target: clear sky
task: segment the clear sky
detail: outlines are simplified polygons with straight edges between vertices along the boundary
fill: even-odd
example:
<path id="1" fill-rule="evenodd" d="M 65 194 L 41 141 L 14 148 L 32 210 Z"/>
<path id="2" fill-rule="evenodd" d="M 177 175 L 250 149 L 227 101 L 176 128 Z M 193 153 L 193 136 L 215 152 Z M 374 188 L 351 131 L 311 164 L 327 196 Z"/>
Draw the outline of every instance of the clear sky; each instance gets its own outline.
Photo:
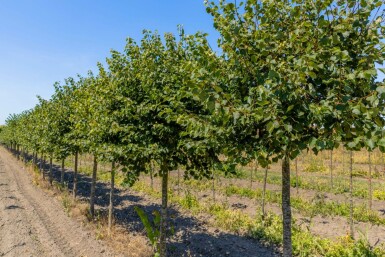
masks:
<path id="1" fill-rule="evenodd" d="M 213 28 L 212 19 L 205 11 L 203 0 L 58 0 L 0 0 L 0 124 L 4 124 L 6 117 L 11 113 L 17 113 L 34 107 L 37 102 L 36 94 L 46 99 L 50 98 L 53 92 L 53 83 L 77 74 L 86 75 L 88 70 L 96 70 L 97 61 L 103 62 L 109 55 L 110 49 L 123 50 L 125 43 L 125 39 L 129 36 L 140 41 L 142 29 L 157 30 L 161 33 L 168 32 L 177 33 L 177 24 L 183 24 L 187 34 L 203 31 L 209 33 L 211 45 L 216 46 L 216 39 L 218 35 Z"/>
<path id="2" fill-rule="evenodd" d="M 6 117 L 11 113 L 17 113 L 34 107 L 37 102 L 36 94 L 46 99 L 50 98 L 53 92 L 53 83 L 77 74 L 86 75 L 88 70 L 96 70 L 96 65 L 98 61 L 104 62 L 111 49 L 121 51 L 124 47 L 126 38 L 131 37 L 140 41 L 142 29 L 157 30 L 161 33 L 170 32 L 177 34 L 177 24 L 183 24 L 186 32 L 190 34 L 199 31 L 209 32 L 211 42 L 215 45 L 217 35 L 213 28 L 212 19 L 205 11 L 203 0 L 90 0 L 1 0 L 0 5 L 0 124 L 4 124 Z"/>

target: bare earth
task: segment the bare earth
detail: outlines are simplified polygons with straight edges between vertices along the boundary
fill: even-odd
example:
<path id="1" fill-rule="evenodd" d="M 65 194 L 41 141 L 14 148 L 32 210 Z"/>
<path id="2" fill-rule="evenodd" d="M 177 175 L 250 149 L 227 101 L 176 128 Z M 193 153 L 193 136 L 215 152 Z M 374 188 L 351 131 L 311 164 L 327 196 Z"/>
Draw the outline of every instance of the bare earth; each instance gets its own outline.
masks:
<path id="1" fill-rule="evenodd" d="M 0 256 L 6 256 L 10 257 L 15 256 L 67 256 L 114 256 L 103 244 L 92 237 L 90 232 L 85 232 L 78 223 L 67 216 L 64 211 L 62 206 L 58 200 L 45 194 L 42 190 L 33 185 L 30 174 L 14 161 L 13 157 L 1 147 L 0 150 Z"/>

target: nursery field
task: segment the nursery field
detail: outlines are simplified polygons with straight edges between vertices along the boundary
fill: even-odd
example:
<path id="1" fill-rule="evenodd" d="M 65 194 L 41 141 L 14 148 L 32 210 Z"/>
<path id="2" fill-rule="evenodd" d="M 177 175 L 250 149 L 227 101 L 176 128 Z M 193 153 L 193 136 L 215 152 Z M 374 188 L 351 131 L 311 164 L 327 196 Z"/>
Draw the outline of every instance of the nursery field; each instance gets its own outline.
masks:
<path id="1" fill-rule="evenodd" d="M 201 180 L 185 179 L 181 176 L 183 170 L 170 171 L 168 196 L 171 204 L 169 224 L 171 228 L 168 241 L 170 256 L 255 256 L 280 256 L 281 224 L 281 197 L 279 164 L 271 165 L 265 170 L 252 163 L 237 168 L 237 173 L 227 177 L 220 171 L 215 171 L 214 179 Z M 367 151 L 354 152 L 353 157 L 353 218 L 354 240 L 350 236 L 350 208 L 348 151 L 341 149 L 334 150 L 332 164 L 330 160 L 330 151 L 316 155 L 303 152 L 296 161 L 292 161 L 292 202 L 294 235 L 293 239 L 294 253 L 299 256 L 347 256 L 354 252 L 363 256 L 370 254 L 383 255 L 385 250 L 385 216 L 383 156 L 380 152 L 373 152 L 370 164 L 373 172 L 369 181 L 369 163 Z M 115 178 L 116 187 L 113 232 L 119 234 L 119 240 L 112 240 L 113 236 L 109 235 L 107 226 L 109 193 L 111 174 L 111 163 L 99 163 L 96 191 L 95 207 L 97 219 L 90 223 L 97 223 L 93 229 L 95 238 L 104 241 L 118 254 L 125 255 L 122 245 L 135 238 L 135 246 L 144 249 L 136 256 L 152 256 L 150 233 L 135 208 L 139 207 L 150 220 L 155 220 L 161 201 L 161 181 L 159 177 L 150 175 L 157 172 L 157 167 L 153 165 L 153 171 L 143 176 L 129 188 L 124 182 L 124 173 L 117 171 Z M 69 216 L 73 216 L 79 205 L 88 205 L 93 165 L 93 157 L 88 154 L 78 156 L 78 203 L 69 204 L 72 200 L 65 196 L 61 198 L 62 207 Z M 60 186 L 61 171 L 59 162 L 53 169 L 54 183 L 60 190 L 59 195 L 71 193 L 73 185 L 73 167 L 74 155 L 65 161 L 64 186 Z M 49 176 L 49 165 L 45 164 L 41 168 L 47 179 Z M 35 177 L 43 186 L 42 174 L 36 169 Z M 79 218 L 87 220 L 88 211 L 83 211 Z M 370 183 L 372 188 L 372 201 L 368 195 Z M 127 237 L 126 232 L 134 237 Z M 330 166 L 333 176 L 331 180 Z"/>
<path id="2" fill-rule="evenodd" d="M 200 31 L 188 35 L 181 24 L 177 26 L 178 35 L 143 29 L 141 39 L 128 37 L 123 51 L 111 50 L 109 56 L 85 76 L 68 77 L 53 84 L 54 91 L 48 100 L 38 96 L 38 105 L 17 114 L 10 114 L 0 128 L 1 166 L 2 213 L 0 231 L 7 236 L 0 238 L 0 255 L 83 256 L 200 256 L 204 257 L 293 256 L 385 256 L 385 67 L 385 12 L 383 0 L 320 1 L 316 0 L 254 1 L 204 1 L 204 7 L 217 33 L 216 47 L 208 34 Z M 33 240 L 41 242 L 32 247 Z"/>

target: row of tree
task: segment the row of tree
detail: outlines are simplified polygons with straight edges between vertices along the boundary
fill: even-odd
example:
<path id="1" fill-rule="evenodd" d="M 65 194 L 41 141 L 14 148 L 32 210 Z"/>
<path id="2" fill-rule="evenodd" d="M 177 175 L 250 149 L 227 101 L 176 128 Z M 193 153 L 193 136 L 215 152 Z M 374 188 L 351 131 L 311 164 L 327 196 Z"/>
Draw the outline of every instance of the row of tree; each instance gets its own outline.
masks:
<path id="1" fill-rule="evenodd" d="M 37 107 L 17 115 L 11 115 L 0 133 L 0 141 L 14 149 L 32 152 L 35 160 L 38 154 L 63 161 L 70 155 L 75 155 L 73 193 L 76 197 L 77 156 L 81 151 L 94 155 L 90 210 L 93 216 L 97 164 L 101 161 L 112 163 L 112 176 L 118 164 L 122 167 L 128 184 L 134 183 L 141 172 L 148 172 L 154 162 L 162 179 L 162 202 L 159 247 L 160 256 L 166 256 L 167 208 L 168 173 L 183 166 L 185 177 L 212 178 L 213 169 L 233 173 L 235 165 L 256 160 L 262 167 L 282 159 L 283 256 L 291 256 L 290 161 L 304 150 L 320 151 L 337 147 L 341 143 L 350 150 L 385 148 L 385 141 L 383 137 L 385 84 L 377 81 L 377 64 L 382 64 L 385 57 L 383 40 L 385 30 L 381 0 L 366 1 L 276 0 L 248 1 L 237 4 L 232 2 L 206 3 L 207 12 L 212 15 L 215 27 L 221 36 L 218 41 L 219 53 L 212 50 L 203 33 L 186 36 L 181 28 L 178 41 L 171 33 L 162 38 L 156 33 L 145 31 L 143 38 L 138 44 L 130 37 L 123 52 L 112 51 L 107 61 L 107 68 L 98 63 L 98 75 L 89 73 L 87 77 L 70 78 L 55 84 L 55 93 L 49 100 L 39 99 Z"/>

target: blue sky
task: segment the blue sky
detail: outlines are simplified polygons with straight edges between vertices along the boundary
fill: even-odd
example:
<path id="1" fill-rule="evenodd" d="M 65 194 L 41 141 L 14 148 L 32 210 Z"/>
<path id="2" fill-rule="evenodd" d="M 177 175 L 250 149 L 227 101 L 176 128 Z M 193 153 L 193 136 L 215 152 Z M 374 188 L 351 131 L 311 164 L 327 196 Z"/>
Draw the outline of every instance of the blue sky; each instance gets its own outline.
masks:
<path id="1" fill-rule="evenodd" d="M 116 0 L 112 1 L 98 0 L 25 0 L 9 1 L 3 0 L 0 5 L 0 124 L 4 124 L 6 117 L 11 113 L 17 113 L 34 107 L 37 102 L 36 94 L 49 99 L 53 92 L 53 83 L 77 74 L 86 75 L 88 70 L 96 70 L 96 62 L 103 62 L 111 49 L 123 50 L 125 43 L 125 39 L 129 36 L 139 40 L 143 29 L 157 30 L 161 33 L 168 32 L 177 33 L 177 24 L 183 24 L 187 34 L 203 31 L 210 33 L 210 41 L 215 44 L 216 33 L 213 28 L 211 16 L 206 14 L 203 0 L 169 0 L 165 1 L 155 0 Z"/>
<path id="2" fill-rule="evenodd" d="M 111 1 L 101 0 L 11 0 L 2 0 L 0 6 L 0 124 L 4 124 L 6 117 L 11 113 L 17 113 L 34 107 L 37 102 L 36 94 L 46 99 L 50 98 L 53 92 L 53 83 L 77 74 L 86 75 L 88 70 L 96 70 L 97 61 L 103 62 L 109 55 L 110 49 L 123 50 L 125 43 L 125 39 L 129 36 L 139 40 L 143 29 L 157 30 L 162 34 L 166 32 L 177 33 L 177 24 L 183 24 L 186 32 L 191 33 L 202 31 L 209 33 L 209 40 L 214 47 L 217 35 L 213 28 L 211 15 L 206 14 L 203 0 L 115 0 Z"/>

